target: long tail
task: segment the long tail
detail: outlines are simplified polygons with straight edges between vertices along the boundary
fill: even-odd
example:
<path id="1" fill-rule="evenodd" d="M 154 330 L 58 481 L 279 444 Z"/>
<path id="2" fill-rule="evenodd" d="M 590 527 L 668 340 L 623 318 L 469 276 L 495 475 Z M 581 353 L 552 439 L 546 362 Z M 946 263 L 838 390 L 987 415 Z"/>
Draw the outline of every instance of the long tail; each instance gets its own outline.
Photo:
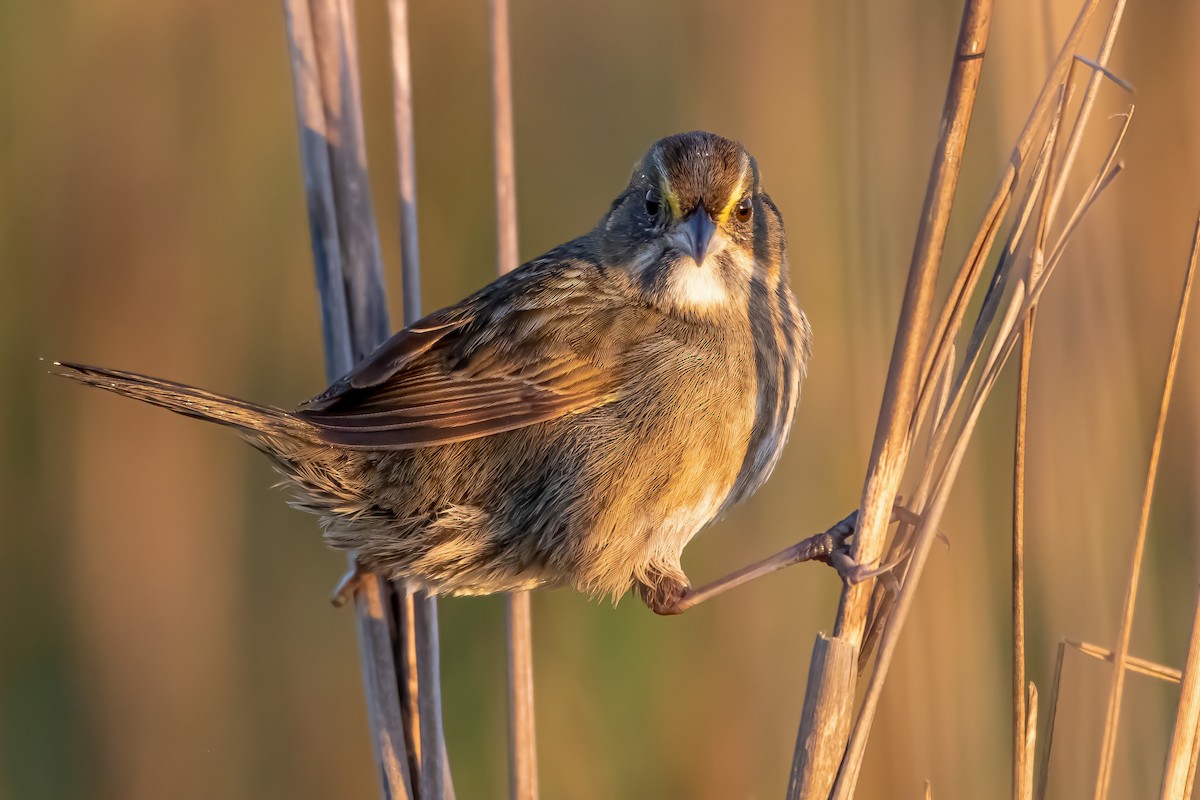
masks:
<path id="1" fill-rule="evenodd" d="M 259 405 L 216 394 L 194 387 L 138 374 L 65 362 L 54 362 L 55 373 L 83 383 L 158 406 L 183 415 L 232 427 L 256 440 L 260 435 L 282 437 L 286 439 L 314 439 L 314 431 L 309 424 L 278 408 Z"/>

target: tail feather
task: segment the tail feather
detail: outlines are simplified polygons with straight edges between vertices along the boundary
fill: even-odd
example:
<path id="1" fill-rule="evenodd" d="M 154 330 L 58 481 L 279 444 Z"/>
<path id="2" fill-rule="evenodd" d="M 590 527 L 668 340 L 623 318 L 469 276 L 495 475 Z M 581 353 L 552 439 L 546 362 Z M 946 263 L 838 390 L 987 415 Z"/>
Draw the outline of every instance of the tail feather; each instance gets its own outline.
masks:
<path id="1" fill-rule="evenodd" d="M 246 433 L 290 437 L 311 438 L 311 426 L 282 409 L 260 405 L 216 394 L 194 387 L 133 373 L 66 362 L 54 362 L 55 373 L 83 383 L 161 407 L 183 415 L 236 428 Z"/>

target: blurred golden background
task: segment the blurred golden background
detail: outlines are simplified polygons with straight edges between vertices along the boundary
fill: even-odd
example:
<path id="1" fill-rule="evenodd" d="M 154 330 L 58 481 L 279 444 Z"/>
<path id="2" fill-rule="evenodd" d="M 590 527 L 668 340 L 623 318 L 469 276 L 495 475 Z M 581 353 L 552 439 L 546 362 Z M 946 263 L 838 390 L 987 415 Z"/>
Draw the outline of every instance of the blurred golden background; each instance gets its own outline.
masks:
<path id="1" fill-rule="evenodd" d="M 323 365 L 283 21 L 279 2 L 44 2 L 0 4 L 0 552 L 0 798 L 368 798 L 376 793 L 351 614 L 330 609 L 328 597 L 346 562 L 322 546 L 313 520 L 286 508 L 266 462 L 226 432 L 49 378 L 40 359 L 67 358 L 146 372 L 284 406 L 323 389 Z M 765 490 L 691 545 L 684 566 L 701 583 L 825 528 L 857 504 L 961 9 L 958 0 L 581 3 L 515 0 L 512 23 L 521 255 L 527 259 L 593 226 L 647 145 L 670 132 L 704 127 L 746 142 L 788 224 L 794 287 L 815 328 L 815 353 L 790 447 Z M 1048 696 L 1056 642 L 1064 636 L 1112 645 L 1191 226 L 1200 201 L 1200 5 L 1186 0 L 1133 0 L 1116 48 L 1114 71 L 1137 86 L 1137 113 L 1123 153 L 1129 167 L 1087 220 L 1042 305 L 1032 374 L 1028 606 L 1030 679 Z M 779 798 L 786 783 L 813 635 L 831 624 L 840 583 L 830 569 L 810 564 L 779 574 L 677 618 L 657 619 L 631 598 L 615 609 L 560 590 L 533 596 L 542 793 L 548 798 Z M 893 669 L 868 751 L 860 797 L 917 798 L 927 777 L 939 798 L 1006 797 L 1010 770 L 1009 530 L 1013 379 L 1010 374 L 984 417 L 944 526 L 954 544 L 935 550 Z M 495 272 L 486 3 L 412 3 L 411 10 L 424 304 L 431 311 L 484 284 Z M 1199 577 L 1197 472 L 1200 459 L 1200 319 L 1192 319 L 1168 429 L 1132 653 L 1181 667 Z M 1077 0 L 999 2 L 946 260 L 957 262 L 1043 77 L 1047 55 L 1076 15 Z M 442 638 L 447 737 L 459 798 L 506 795 L 502 603 L 491 598 L 444 601 Z M 394 318 L 399 319 L 398 242 L 384 4 L 358 3 L 368 147 Z M 1109 667 L 1069 654 L 1049 786 L 1052 798 L 1091 796 Z M 1112 798 L 1156 793 L 1178 689 L 1133 674 L 1129 677 Z M 1101 93 L 1076 191 L 1096 164 L 1129 98 L 1110 84 Z"/>

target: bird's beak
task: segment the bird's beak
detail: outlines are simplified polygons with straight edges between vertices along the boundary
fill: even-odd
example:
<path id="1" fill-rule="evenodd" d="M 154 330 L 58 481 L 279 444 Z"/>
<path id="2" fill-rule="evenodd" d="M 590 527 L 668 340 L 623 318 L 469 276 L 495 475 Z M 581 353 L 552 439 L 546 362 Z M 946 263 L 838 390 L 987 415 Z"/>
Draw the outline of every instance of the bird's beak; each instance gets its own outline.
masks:
<path id="1" fill-rule="evenodd" d="M 679 229 L 685 245 L 683 249 L 693 258 L 697 266 L 701 266 L 704 262 L 717 226 L 701 204 L 683 222 Z"/>

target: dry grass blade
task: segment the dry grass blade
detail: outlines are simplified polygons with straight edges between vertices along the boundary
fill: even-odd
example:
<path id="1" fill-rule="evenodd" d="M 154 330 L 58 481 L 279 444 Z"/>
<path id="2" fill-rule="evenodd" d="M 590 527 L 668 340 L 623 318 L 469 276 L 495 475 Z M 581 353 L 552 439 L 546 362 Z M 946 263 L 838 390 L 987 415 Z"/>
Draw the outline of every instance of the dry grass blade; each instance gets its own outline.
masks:
<path id="1" fill-rule="evenodd" d="M 366 179 L 354 38 L 351 17 L 345 4 L 333 1 L 286 0 L 285 11 L 295 91 L 303 167 L 317 282 L 321 297 L 327 373 L 331 380 L 341 376 L 388 334 L 378 242 Z M 376 576 L 366 576 L 355 596 L 355 608 L 369 724 L 385 797 L 412 797 L 389 617 L 390 611 L 386 586 Z"/>
<path id="2" fill-rule="evenodd" d="M 1149 520 L 1166 422 L 1173 390 L 1197 259 L 1197 248 L 1200 244 L 1200 220 L 1198 220 L 1189 262 L 1181 294 L 1177 319 L 1161 395 L 1160 406 L 1149 462 L 1122 613 L 1117 642 L 1114 652 L 1114 665 L 1094 795 L 1097 800 L 1102 800 L 1107 796 L 1120 717 L 1120 708 L 1124 685 L 1125 663 L 1128 654 Z"/>
<path id="3" fill-rule="evenodd" d="M 520 592 L 506 596 L 506 618 L 509 720 L 508 726 L 510 797 L 514 800 L 535 800 L 538 793 L 532 642 L 532 624 L 529 592 Z M 489 0 L 491 42 L 498 253 L 497 267 L 500 275 L 518 267 L 518 246 L 509 18 L 507 0 Z"/>
<path id="4" fill-rule="evenodd" d="M 1128 671 L 1141 674 L 1171 683 L 1179 683 L 1183 677 L 1181 670 L 1164 665 L 1135 656 L 1130 655 L 1125 658 L 1125 667 Z M 1065 645 L 1085 655 L 1095 659 L 1112 663 L 1114 659 L 1113 651 L 1095 644 L 1067 639 L 1063 639 Z"/>
<path id="5" fill-rule="evenodd" d="M 1014 456 L 1012 574 L 1013 698 L 1013 791 L 1016 799 L 1029 797 L 1032 790 L 1031 782 L 1026 789 L 1025 774 L 1032 769 L 1026 744 L 1030 726 L 1027 720 L 1025 646 L 1025 579 L 1024 568 L 1025 468 L 1027 445 L 1027 421 L 1030 365 L 1036 315 L 1031 313 L 1024 325 L 1018 377 L 1016 425 Z"/>
<path id="6" fill-rule="evenodd" d="M 1184 670 L 1180 701 L 1169 745 L 1160 792 L 1160 800 L 1181 800 L 1190 796 L 1189 777 L 1192 767 L 1192 755 L 1197 746 L 1197 740 L 1200 736 L 1200 594 L 1198 594 L 1193 617 L 1193 626 L 1189 641 L 1188 654 Z"/>

